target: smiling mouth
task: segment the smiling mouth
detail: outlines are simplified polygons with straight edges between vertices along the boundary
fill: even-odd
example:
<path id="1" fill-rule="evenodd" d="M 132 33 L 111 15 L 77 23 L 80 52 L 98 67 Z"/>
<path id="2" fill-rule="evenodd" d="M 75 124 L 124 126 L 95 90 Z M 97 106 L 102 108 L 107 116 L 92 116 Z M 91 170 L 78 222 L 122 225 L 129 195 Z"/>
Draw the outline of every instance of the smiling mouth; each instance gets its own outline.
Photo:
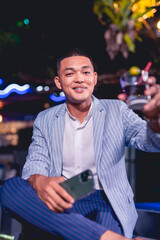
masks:
<path id="1" fill-rule="evenodd" d="M 72 89 L 79 90 L 86 89 L 86 87 L 75 87 Z"/>

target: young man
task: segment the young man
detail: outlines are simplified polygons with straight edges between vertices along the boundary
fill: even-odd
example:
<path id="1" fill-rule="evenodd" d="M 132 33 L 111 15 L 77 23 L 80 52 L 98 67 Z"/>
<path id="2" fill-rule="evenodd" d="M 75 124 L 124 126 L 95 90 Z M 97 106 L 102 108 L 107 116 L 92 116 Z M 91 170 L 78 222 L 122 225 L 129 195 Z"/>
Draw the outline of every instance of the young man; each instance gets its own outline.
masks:
<path id="1" fill-rule="evenodd" d="M 137 217 L 133 199 L 133 193 L 128 182 L 125 167 L 125 146 L 134 147 L 143 151 L 149 151 L 156 152 L 160 151 L 160 136 L 156 133 L 160 131 L 160 122 L 147 122 L 138 117 L 123 101 L 117 100 L 98 100 L 92 94 L 97 81 L 97 74 L 94 70 L 93 62 L 91 58 L 77 49 L 70 52 L 64 57 L 57 62 L 57 70 L 58 74 L 55 78 L 55 83 L 58 88 L 64 91 L 66 98 L 66 103 L 51 108 L 40 113 L 37 117 L 34 124 L 32 143 L 29 148 L 27 159 L 23 169 L 22 178 L 18 177 L 7 180 L 3 185 L 1 191 L 1 205 L 5 210 L 24 221 L 33 225 L 63 239 L 74 240 L 124 240 L 132 237 Z M 90 169 L 95 176 L 95 192 L 88 196 L 76 201 L 58 184 L 87 169 Z M 145 109 L 147 116 L 158 117 L 160 103 L 159 100 L 160 93 L 157 89 L 157 85 L 153 84 L 146 94 L 152 94 L 153 98 L 148 105 L 149 110 Z M 150 81 L 154 81 L 151 77 Z"/>

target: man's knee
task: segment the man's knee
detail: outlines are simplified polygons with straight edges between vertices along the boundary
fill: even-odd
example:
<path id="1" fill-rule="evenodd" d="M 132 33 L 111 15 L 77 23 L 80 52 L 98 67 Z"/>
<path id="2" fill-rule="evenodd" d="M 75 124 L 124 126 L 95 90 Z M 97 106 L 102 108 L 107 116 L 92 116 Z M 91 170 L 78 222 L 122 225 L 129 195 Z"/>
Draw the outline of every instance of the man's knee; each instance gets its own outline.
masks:
<path id="1" fill-rule="evenodd" d="M 14 177 L 12 178 L 11 178 L 7 180 L 3 183 L 1 188 L 0 191 L 0 202 L 2 206 L 4 206 L 8 207 L 8 206 L 12 200 L 13 201 L 14 201 L 15 197 L 16 199 L 19 193 L 20 193 L 22 188 L 24 189 L 25 186 L 24 181 L 21 177 Z"/>

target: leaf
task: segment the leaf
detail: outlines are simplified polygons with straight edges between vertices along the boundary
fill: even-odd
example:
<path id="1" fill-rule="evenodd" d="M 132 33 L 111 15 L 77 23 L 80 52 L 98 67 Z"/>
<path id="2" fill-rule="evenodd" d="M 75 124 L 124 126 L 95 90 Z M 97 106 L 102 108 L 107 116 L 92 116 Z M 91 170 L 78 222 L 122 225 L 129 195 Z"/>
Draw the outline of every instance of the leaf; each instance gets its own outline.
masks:
<path id="1" fill-rule="evenodd" d="M 114 6 L 113 8 L 113 3 L 112 1 L 108 1 L 111 3 L 109 3 L 105 0 L 96 0 L 95 2 L 94 0 L 94 5 L 93 10 L 96 15 L 101 18 L 103 18 L 104 13 L 106 16 L 107 14 L 107 18 L 108 16 L 113 22 L 115 18 Z"/>
<path id="2" fill-rule="evenodd" d="M 143 12 L 134 12 L 131 17 L 133 18 L 131 19 L 135 19 L 133 20 L 138 21 L 138 19 L 144 16 L 145 15 L 146 15 L 154 9 L 154 7 L 152 8 L 148 8 Z M 152 17 L 154 16 L 153 12 L 152 15 L 151 13 Z"/>
<path id="3" fill-rule="evenodd" d="M 134 52 L 135 52 L 135 45 L 131 38 L 130 37 L 128 33 L 125 33 L 124 36 L 124 40 L 126 43 L 128 47 L 129 51 Z"/>

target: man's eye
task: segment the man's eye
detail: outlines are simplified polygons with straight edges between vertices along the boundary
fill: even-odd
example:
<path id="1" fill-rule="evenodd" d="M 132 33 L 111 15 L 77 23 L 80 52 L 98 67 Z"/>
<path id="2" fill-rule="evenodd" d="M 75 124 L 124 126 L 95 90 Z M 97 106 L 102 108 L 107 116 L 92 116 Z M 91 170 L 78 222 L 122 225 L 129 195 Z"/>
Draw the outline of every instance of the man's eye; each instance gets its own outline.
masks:
<path id="1" fill-rule="evenodd" d="M 73 74 L 71 71 L 70 73 L 66 73 L 66 76 L 72 76 Z"/>
<path id="2" fill-rule="evenodd" d="M 91 73 L 89 71 L 85 71 L 84 74 L 87 75 Z"/>

